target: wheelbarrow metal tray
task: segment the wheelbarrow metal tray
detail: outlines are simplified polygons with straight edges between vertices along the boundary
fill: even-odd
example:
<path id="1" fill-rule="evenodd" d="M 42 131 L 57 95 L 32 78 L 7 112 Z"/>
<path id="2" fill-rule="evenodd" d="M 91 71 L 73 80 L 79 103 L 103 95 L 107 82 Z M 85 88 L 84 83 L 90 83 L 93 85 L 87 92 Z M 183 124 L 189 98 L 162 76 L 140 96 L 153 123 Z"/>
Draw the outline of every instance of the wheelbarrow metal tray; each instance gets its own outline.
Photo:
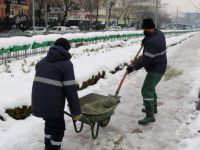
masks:
<path id="1" fill-rule="evenodd" d="M 93 93 L 92 93 L 80 98 L 80 101 L 81 111 L 84 116 L 80 121 L 86 123 L 88 123 L 87 118 L 91 123 L 93 123 L 98 122 L 106 119 L 110 117 L 114 112 L 114 110 L 117 106 L 117 105 L 120 101 L 119 102 L 120 97 L 111 96 L 106 96 Z M 85 117 L 86 119 L 84 119 Z"/>

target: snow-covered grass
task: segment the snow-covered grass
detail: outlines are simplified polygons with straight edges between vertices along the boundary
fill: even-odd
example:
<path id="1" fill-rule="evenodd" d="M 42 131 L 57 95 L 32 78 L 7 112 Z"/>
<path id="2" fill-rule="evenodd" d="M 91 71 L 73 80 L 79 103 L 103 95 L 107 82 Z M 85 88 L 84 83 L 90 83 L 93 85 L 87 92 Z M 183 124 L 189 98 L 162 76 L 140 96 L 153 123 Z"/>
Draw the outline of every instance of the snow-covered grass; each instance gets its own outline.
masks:
<path id="1" fill-rule="evenodd" d="M 66 131 L 62 146 L 64 149 L 103 150 L 116 150 L 120 149 L 127 150 L 144 150 L 153 149 L 158 150 L 162 149 L 167 150 L 197 150 L 200 142 L 198 130 L 199 120 L 199 116 L 195 109 L 195 101 L 197 97 L 198 90 L 200 83 L 200 63 L 199 59 L 200 55 L 200 47 L 198 43 L 200 39 L 200 35 L 198 34 L 191 38 L 187 38 L 195 33 L 189 33 L 183 35 L 167 38 L 167 46 L 173 45 L 187 39 L 186 41 L 173 47 L 168 48 L 169 65 L 179 71 L 182 71 L 182 74 L 166 81 L 163 79 L 157 88 L 159 98 L 158 100 L 160 105 L 158 109 L 158 115 L 156 115 L 157 122 L 146 126 L 139 126 L 136 121 L 144 116 L 141 112 L 142 104 L 142 99 L 140 91 L 145 75 L 145 71 L 143 70 L 130 74 L 127 78 L 120 92 L 121 98 L 121 102 L 118 106 L 114 115 L 112 116 L 111 121 L 106 128 L 100 128 L 99 136 L 97 140 L 92 140 L 89 127 L 85 126 L 81 134 L 76 134 L 73 130 L 72 121 L 66 116 Z M 0 121 L 0 147 L 6 150 L 16 149 L 21 150 L 29 149 L 30 150 L 43 150 L 43 120 L 31 116 L 24 120 L 17 121 L 5 114 L 5 109 L 25 105 L 30 105 L 31 101 L 31 88 L 35 71 L 34 67 L 30 67 L 30 72 L 26 74 L 22 71 L 23 60 L 10 63 L 11 74 L 4 72 L 4 65 L 0 65 L 0 115 L 4 117 L 7 121 Z M 132 40 L 123 43 L 123 47 L 113 48 L 108 47 L 103 50 L 96 52 L 84 51 L 86 47 L 80 47 L 79 50 L 75 49 L 71 51 L 77 57 L 73 57 L 72 61 L 74 65 L 76 78 L 79 84 L 101 71 L 106 71 L 106 78 L 100 80 L 97 84 L 79 92 L 80 97 L 90 93 L 97 93 L 105 95 L 114 94 L 117 86 L 125 70 L 120 71 L 113 75 L 108 72 L 112 70 L 117 66 L 125 62 L 129 62 L 136 53 L 140 46 L 140 42 Z M 42 57 L 41 55 L 25 59 L 28 64 L 35 63 Z M 96 47 L 89 44 L 90 49 Z M 99 43 L 99 45 L 104 45 L 104 43 Z M 140 132 L 135 132 L 137 128 Z M 191 146 L 192 139 L 193 142 Z"/>

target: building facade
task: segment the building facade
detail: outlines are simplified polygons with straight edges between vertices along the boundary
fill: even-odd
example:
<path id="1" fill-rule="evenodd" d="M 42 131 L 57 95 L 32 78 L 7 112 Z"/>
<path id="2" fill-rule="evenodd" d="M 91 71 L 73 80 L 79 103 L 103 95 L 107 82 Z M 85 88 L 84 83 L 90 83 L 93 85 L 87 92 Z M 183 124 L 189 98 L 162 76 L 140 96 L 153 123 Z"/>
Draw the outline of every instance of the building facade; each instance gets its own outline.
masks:
<path id="1" fill-rule="evenodd" d="M 1 0 L 0 3 L 0 18 L 6 17 L 5 16 L 5 4 L 3 0 Z"/>
<path id="2" fill-rule="evenodd" d="M 29 10 L 29 6 L 30 0 L 1 0 L 0 3 L 0 18 L 6 18 L 4 17 L 9 16 L 11 18 L 16 17 L 14 16 L 23 15 L 21 14 L 28 16 L 30 15 Z"/>
<path id="3" fill-rule="evenodd" d="M 29 28 L 28 27 L 30 23 L 30 9 L 29 11 L 30 0 L 0 0 L 0 28 L 1 30 L 15 28 L 19 28 L 23 30 L 27 28 Z"/>

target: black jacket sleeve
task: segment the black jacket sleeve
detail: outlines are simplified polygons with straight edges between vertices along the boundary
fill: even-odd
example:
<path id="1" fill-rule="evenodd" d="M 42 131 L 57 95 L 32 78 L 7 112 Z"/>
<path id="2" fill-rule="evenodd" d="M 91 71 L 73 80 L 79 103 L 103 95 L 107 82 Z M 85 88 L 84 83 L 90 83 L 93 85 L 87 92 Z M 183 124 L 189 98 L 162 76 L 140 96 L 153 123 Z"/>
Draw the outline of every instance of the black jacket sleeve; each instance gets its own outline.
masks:
<path id="1" fill-rule="evenodd" d="M 73 64 L 70 62 L 66 64 L 64 68 L 63 83 L 64 90 L 65 96 L 67 99 L 69 105 L 69 109 L 70 109 L 72 115 L 77 115 L 81 114 L 81 112 L 79 100 L 77 90 L 77 84 L 75 80 L 74 70 L 73 68 Z"/>
<path id="2" fill-rule="evenodd" d="M 145 43 L 142 57 L 140 59 L 137 63 L 133 65 L 133 68 L 136 70 L 138 70 L 144 67 L 146 67 L 152 62 L 153 58 L 153 57 L 148 56 L 148 54 L 153 54 L 155 53 L 153 45 L 154 44 L 150 42 L 146 42 L 148 43 Z"/>

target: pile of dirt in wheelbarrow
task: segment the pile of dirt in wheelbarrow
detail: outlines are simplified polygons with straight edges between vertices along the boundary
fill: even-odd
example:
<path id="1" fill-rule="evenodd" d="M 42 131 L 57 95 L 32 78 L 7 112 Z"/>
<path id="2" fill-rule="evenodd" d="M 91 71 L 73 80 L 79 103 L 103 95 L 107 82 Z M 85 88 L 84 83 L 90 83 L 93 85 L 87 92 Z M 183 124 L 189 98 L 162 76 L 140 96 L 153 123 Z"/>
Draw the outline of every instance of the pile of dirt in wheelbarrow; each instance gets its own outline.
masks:
<path id="1" fill-rule="evenodd" d="M 80 100 L 81 110 L 83 114 L 88 114 L 97 115 L 104 114 L 110 112 L 115 109 L 116 105 L 121 101 L 119 101 L 120 97 L 116 97 L 109 95 L 111 96 L 105 96 L 97 94 L 92 93 L 85 97 L 81 99 Z"/>

